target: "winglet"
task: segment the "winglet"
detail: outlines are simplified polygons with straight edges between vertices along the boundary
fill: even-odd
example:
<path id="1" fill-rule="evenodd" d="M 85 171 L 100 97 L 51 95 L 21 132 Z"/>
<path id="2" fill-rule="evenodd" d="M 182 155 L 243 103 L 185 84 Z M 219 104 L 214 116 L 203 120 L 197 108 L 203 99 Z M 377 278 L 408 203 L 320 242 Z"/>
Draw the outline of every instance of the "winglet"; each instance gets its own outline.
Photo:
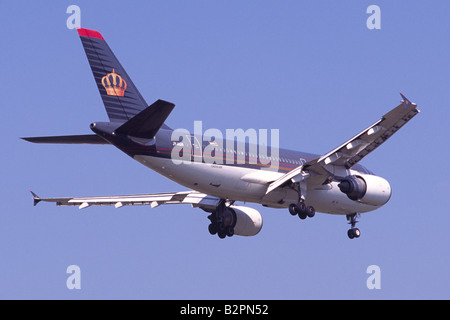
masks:
<path id="1" fill-rule="evenodd" d="M 34 203 L 32 204 L 35 206 L 41 201 L 40 197 L 37 195 L 32 191 L 30 191 L 33 196 Z"/>
<path id="2" fill-rule="evenodd" d="M 401 92 L 400 94 L 403 99 L 403 103 L 405 107 L 406 108 L 413 103 L 410 102 L 412 101 L 409 101 Z"/>

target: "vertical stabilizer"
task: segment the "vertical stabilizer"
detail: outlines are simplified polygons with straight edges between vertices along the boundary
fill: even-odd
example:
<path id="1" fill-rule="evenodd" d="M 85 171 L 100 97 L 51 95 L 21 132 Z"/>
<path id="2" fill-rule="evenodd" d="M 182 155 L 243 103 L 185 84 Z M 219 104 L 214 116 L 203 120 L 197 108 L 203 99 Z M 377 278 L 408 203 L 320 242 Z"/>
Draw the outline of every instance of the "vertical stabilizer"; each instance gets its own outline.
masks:
<path id="1" fill-rule="evenodd" d="M 100 33 L 96 31 L 87 29 L 79 28 L 78 33 L 81 39 L 86 54 L 98 88 L 109 118 L 111 122 L 124 123 L 145 109 L 148 105 L 145 101 L 120 63 Z"/>

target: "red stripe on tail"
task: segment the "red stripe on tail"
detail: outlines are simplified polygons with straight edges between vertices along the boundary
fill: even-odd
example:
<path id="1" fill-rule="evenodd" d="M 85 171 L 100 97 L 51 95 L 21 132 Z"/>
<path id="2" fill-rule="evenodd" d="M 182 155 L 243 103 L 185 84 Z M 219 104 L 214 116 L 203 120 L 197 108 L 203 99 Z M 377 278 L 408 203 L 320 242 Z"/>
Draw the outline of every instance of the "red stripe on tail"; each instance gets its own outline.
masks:
<path id="1" fill-rule="evenodd" d="M 88 29 L 81 28 L 77 28 L 78 34 L 81 36 L 89 37 L 94 38 L 96 38 L 104 40 L 104 39 L 101 34 L 97 31 Z"/>

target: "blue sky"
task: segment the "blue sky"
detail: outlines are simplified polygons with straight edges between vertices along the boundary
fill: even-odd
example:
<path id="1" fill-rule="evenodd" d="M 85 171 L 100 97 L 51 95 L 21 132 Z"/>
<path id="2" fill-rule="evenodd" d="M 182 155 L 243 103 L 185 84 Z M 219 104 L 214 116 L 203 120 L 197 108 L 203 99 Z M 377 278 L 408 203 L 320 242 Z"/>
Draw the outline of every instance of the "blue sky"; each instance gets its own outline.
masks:
<path id="1" fill-rule="evenodd" d="M 0 298 L 87 299 L 103 298 L 188 299 L 450 299 L 449 166 L 448 127 L 450 94 L 449 57 L 450 3 L 417 1 L 139 1 L 57 1 L 1 1 L 0 10 L 2 37 L 0 88 L 4 121 L 0 127 L 4 150 L 1 157 L 0 264 Z M 248 204 L 260 210 L 264 220 L 263 230 L 255 238 L 235 237 L 223 241 L 208 234 L 206 213 L 188 206 L 101 208 L 61 208 L 45 203 L 33 208 L 29 189 L 44 197 L 130 194 L 178 191 L 186 189 L 147 169 L 110 146 L 32 145 L 18 137 L 90 133 L 89 123 L 107 118 L 77 33 L 66 28 L 66 8 L 73 3 L 81 7 L 81 27 L 99 29 L 149 104 L 160 98 L 177 104 L 167 123 L 172 127 L 193 129 L 194 120 L 203 120 L 203 128 L 251 128 L 280 129 L 280 146 L 322 155 L 374 122 L 400 102 L 399 91 L 418 104 L 422 112 L 361 163 L 390 182 L 394 191 L 389 203 L 377 211 L 362 215 L 358 226 L 363 233 L 358 240 L 348 240 L 346 217 L 321 214 L 302 222 L 285 211 Z M 66 267 L 77 264 L 81 269 L 81 290 L 66 289 Z M 368 30 L 366 7 L 374 4 L 381 8 L 381 30 Z M 377 264 L 381 271 L 381 290 L 368 290 L 366 267 Z"/>

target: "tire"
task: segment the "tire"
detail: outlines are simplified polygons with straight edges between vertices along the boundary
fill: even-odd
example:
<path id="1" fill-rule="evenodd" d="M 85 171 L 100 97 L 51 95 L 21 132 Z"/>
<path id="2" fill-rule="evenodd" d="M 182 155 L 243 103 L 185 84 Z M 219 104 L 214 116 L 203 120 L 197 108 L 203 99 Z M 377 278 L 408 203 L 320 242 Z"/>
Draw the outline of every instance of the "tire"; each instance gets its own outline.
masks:
<path id="1" fill-rule="evenodd" d="M 226 238 L 227 235 L 225 231 L 223 230 L 219 230 L 218 233 L 219 238 L 222 239 Z"/>
<path id="2" fill-rule="evenodd" d="M 350 239 L 359 238 L 361 234 L 360 230 L 357 228 L 351 228 L 353 229 L 349 229 L 347 234 Z"/>
<path id="3" fill-rule="evenodd" d="M 298 214 L 300 219 L 303 220 L 307 218 L 307 216 L 306 211 L 302 211 L 304 212 L 299 212 Z"/>
<path id="4" fill-rule="evenodd" d="M 347 234 L 349 238 L 349 239 L 353 239 L 355 236 L 353 232 L 353 229 L 349 229 L 347 233 Z"/>
<path id="5" fill-rule="evenodd" d="M 315 216 L 315 211 L 314 207 L 310 206 L 309 205 L 306 209 L 306 212 L 307 216 L 311 218 Z"/>
<path id="6" fill-rule="evenodd" d="M 302 214 L 306 213 L 306 204 L 305 206 L 304 202 L 300 202 L 296 207 L 297 214 Z"/>
<path id="7" fill-rule="evenodd" d="M 217 234 L 218 230 L 217 229 L 217 225 L 212 223 L 210 225 L 209 223 L 208 230 L 211 235 L 213 235 Z"/>
<path id="8" fill-rule="evenodd" d="M 228 237 L 232 237 L 234 234 L 234 228 L 231 226 L 230 226 L 226 228 L 226 234 Z"/>
<path id="9" fill-rule="evenodd" d="M 297 211 L 296 207 L 298 207 L 294 204 L 290 204 L 289 207 L 289 213 L 293 216 L 297 215 Z"/>

